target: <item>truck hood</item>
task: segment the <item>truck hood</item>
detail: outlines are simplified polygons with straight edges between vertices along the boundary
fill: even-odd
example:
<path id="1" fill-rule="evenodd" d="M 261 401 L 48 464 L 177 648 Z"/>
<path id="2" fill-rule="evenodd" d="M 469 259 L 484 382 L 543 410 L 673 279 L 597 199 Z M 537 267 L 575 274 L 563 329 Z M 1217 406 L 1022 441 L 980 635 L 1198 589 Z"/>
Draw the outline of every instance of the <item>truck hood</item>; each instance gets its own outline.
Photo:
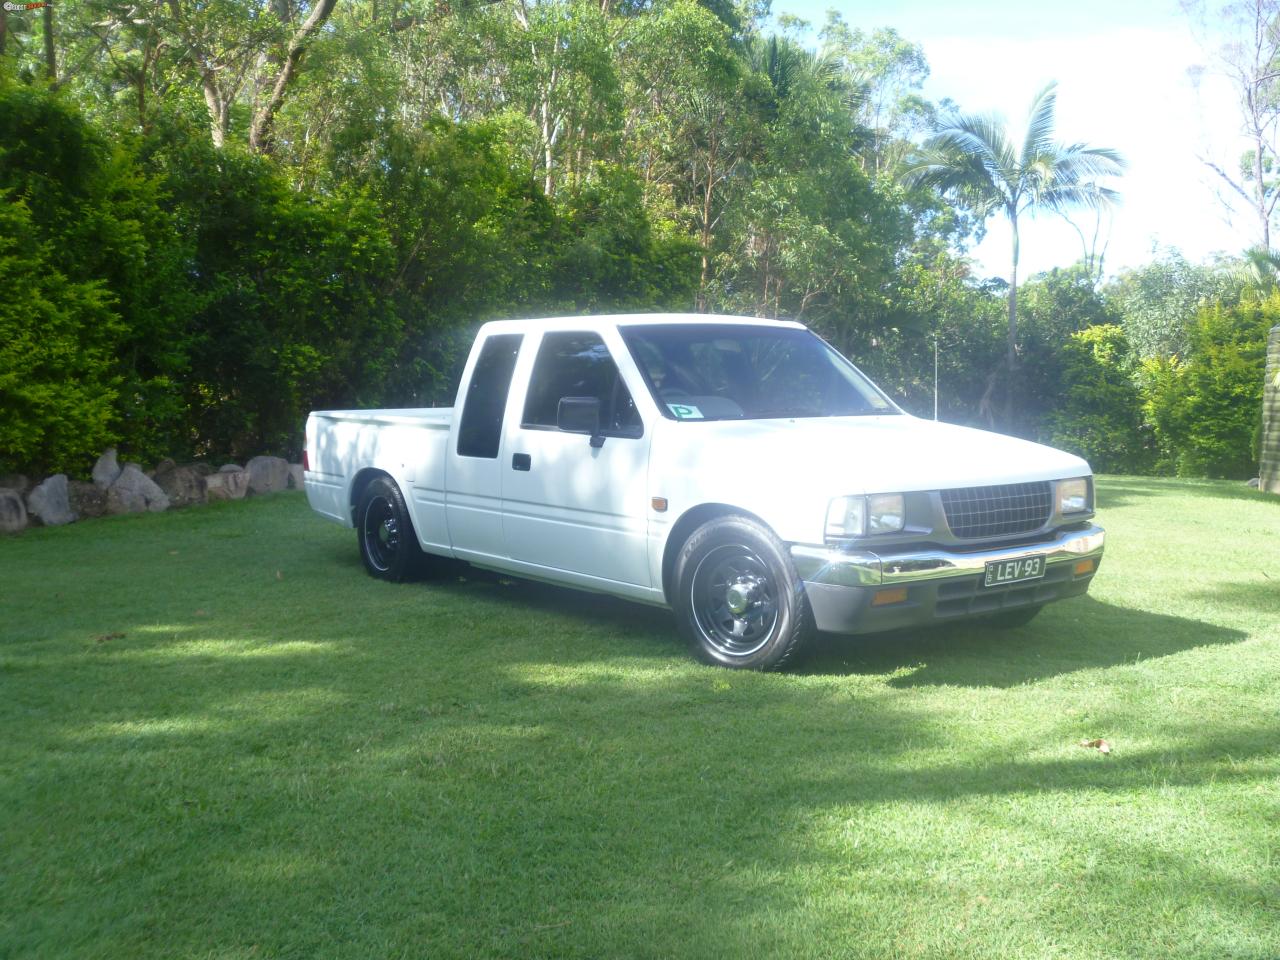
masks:
<path id="1" fill-rule="evenodd" d="M 755 489 L 770 488 L 770 493 L 820 498 L 882 492 L 904 492 L 1065 478 L 1090 474 L 1088 462 L 1069 453 L 1010 436 L 902 415 L 884 416 L 741 421 L 665 422 L 657 445 L 676 455 L 675 463 L 722 462 L 752 473 Z"/>

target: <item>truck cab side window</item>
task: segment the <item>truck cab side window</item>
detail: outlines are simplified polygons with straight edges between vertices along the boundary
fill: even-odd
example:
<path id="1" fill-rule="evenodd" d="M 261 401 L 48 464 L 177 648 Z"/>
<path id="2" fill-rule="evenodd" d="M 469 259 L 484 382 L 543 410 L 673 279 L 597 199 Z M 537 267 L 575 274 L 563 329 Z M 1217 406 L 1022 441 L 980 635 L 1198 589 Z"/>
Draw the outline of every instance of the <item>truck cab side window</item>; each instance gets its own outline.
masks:
<path id="1" fill-rule="evenodd" d="M 532 374 L 522 420 L 523 427 L 556 427 L 559 402 L 562 397 L 594 397 L 599 399 L 603 435 L 635 438 L 643 435 L 643 424 L 632 398 L 603 340 L 593 332 L 558 332 L 544 334 Z"/>
<path id="2" fill-rule="evenodd" d="M 504 414 L 515 364 L 523 338 L 523 334 L 503 334 L 489 336 L 482 347 L 469 383 L 458 429 L 457 452 L 459 456 L 494 458 L 498 456 Z"/>

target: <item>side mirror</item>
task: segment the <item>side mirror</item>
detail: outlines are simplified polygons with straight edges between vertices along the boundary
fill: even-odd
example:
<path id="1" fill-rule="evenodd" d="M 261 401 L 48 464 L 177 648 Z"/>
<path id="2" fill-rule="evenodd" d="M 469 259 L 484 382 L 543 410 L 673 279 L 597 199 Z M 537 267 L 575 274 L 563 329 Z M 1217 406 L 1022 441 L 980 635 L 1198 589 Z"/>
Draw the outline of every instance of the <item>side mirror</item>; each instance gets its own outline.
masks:
<path id="1" fill-rule="evenodd" d="M 586 433 L 590 435 L 590 445 L 594 448 L 602 447 L 605 439 L 601 434 L 600 417 L 600 400 L 596 397 L 562 397 L 559 401 L 557 412 L 557 427 L 562 431 L 578 433 Z"/>

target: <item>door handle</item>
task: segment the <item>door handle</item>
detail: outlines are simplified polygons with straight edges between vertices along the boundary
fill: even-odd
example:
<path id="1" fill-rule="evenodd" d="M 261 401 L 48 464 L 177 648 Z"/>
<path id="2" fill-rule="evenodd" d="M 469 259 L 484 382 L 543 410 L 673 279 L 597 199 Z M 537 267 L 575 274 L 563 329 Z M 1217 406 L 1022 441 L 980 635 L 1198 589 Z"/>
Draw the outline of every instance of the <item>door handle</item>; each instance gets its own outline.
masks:
<path id="1" fill-rule="evenodd" d="M 514 453 L 512 460 L 512 469 L 522 471 L 529 471 L 531 468 L 531 455 L 523 453 Z"/>

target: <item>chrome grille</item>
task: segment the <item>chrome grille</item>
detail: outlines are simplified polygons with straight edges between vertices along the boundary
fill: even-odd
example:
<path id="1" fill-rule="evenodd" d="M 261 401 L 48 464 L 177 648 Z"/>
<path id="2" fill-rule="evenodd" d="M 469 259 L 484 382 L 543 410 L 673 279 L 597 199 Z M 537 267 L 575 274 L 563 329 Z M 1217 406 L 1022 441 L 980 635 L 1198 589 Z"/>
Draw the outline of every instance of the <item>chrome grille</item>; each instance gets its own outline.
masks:
<path id="1" fill-rule="evenodd" d="M 1032 482 L 993 486 L 949 489 L 940 491 L 947 522 L 956 537 L 968 539 L 1006 537 L 1039 529 L 1049 520 L 1051 509 L 1050 483 L 1046 482 Z"/>

